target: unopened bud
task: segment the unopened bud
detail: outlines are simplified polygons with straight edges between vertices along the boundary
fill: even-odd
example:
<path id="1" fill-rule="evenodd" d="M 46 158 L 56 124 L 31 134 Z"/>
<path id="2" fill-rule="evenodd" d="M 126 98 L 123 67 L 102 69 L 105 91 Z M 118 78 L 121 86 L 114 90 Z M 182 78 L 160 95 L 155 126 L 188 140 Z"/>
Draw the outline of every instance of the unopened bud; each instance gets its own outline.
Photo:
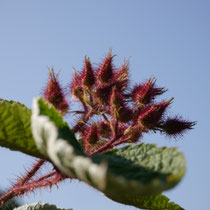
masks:
<path id="1" fill-rule="evenodd" d="M 151 128 L 151 129 L 162 119 L 164 112 L 165 114 L 166 109 L 169 105 L 173 99 L 173 98 L 168 101 L 165 101 L 161 103 L 152 105 L 143 110 L 140 114 L 138 118 L 138 122 L 142 125 L 147 128 Z"/>
<path id="2" fill-rule="evenodd" d="M 195 122 L 191 122 L 181 119 L 181 117 L 177 117 L 173 118 L 168 118 L 165 123 L 161 126 L 163 130 L 168 136 L 172 136 L 177 137 L 175 136 L 181 135 L 186 131 L 190 129 L 192 129 L 195 124 Z"/>
<path id="3" fill-rule="evenodd" d="M 116 107 L 120 108 L 119 107 L 123 105 L 123 99 L 122 94 L 117 91 L 116 87 L 113 87 L 112 90 L 110 98 L 110 106 Z"/>
<path id="4" fill-rule="evenodd" d="M 89 88 L 93 86 L 95 83 L 95 77 L 94 72 L 92 68 L 92 66 L 90 62 L 90 59 L 85 57 L 85 63 L 84 68 L 82 74 L 82 84 L 85 86 L 89 87 Z"/>
<path id="5" fill-rule="evenodd" d="M 143 108 L 146 105 L 152 102 L 152 101 L 155 97 L 155 96 L 163 94 L 166 90 L 163 88 L 159 88 L 155 87 L 155 83 L 154 78 L 152 79 L 150 79 L 145 83 L 141 85 L 135 86 L 132 92 L 133 97 L 135 101 L 135 102 L 139 108 Z"/>
<path id="6" fill-rule="evenodd" d="M 86 134 L 85 137 L 85 141 L 89 143 L 89 144 L 93 144 L 97 143 L 97 142 L 99 139 L 99 135 L 98 128 L 96 124 L 92 124 L 90 128 L 88 129 Z"/>
<path id="7" fill-rule="evenodd" d="M 72 81 L 70 86 L 71 90 L 71 93 L 75 99 L 81 99 L 83 96 L 83 91 L 82 84 L 81 75 L 77 73 L 75 69 L 74 70 L 74 74 L 73 81 Z"/>
<path id="8" fill-rule="evenodd" d="M 136 125 L 132 126 L 131 126 L 126 129 L 124 133 L 124 135 L 128 135 L 128 143 L 134 143 L 138 141 L 142 134 L 142 128 L 140 126 Z"/>
<path id="9" fill-rule="evenodd" d="M 109 104 L 110 108 L 110 112 L 112 116 L 120 121 L 125 123 L 131 120 L 132 118 L 132 111 L 128 108 L 123 100 L 123 98 L 122 94 L 117 91 L 116 87 L 115 86 L 112 90 L 112 91 Z"/>
<path id="10" fill-rule="evenodd" d="M 119 118 L 118 116 L 119 121 L 125 123 L 129 122 L 132 118 L 133 116 L 132 112 L 129 108 L 124 105 L 124 106 L 121 107 L 118 112 L 119 114 Z"/>
<path id="11" fill-rule="evenodd" d="M 58 73 L 56 76 L 54 73 L 53 67 L 49 72 L 49 80 L 46 88 L 45 89 L 44 94 L 44 98 L 50 103 L 54 105 L 57 110 L 58 110 L 63 114 L 65 114 L 68 110 L 69 105 L 68 104 L 66 98 L 65 100 L 64 92 L 61 87 L 58 80 Z"/>
<path id="12" fill-rule="evenodd" d="M 97 71 L 97 77 L 98 81 L 102 83 L 106 83 L 110 81 L 112 79 L 113 75 L 113 68 L 112 64 L 113 56 L 111 54 L 111 50 L 110 50 L 102 63 Z"/>
<path id="13" fill-rule="evenodd" d="M 97 85 L 95 89 L 94 95 L 96 99 L 96 100 L 100 105 L 104 105 L 105 103 L 105 105 L 109 104 L 109 100 L 111 93 L 113 85 L 112 83 L 107 83 L 109 84 L 101 85 Z"/>
<path id="14" fill-rule="evenodd" d="M 110 138 L 111 134 L 111 129 L 109 123 L 105 121 L 103 121 L 99 123 L 99 132 L 101 137 L 106 138 Z"/>
<path id="15" fill-rule="evenodd" d="M 125 61 L 123 65 L 121 67 L 114 75 L 114 77 L 116 82 L 116 86 L 120 91 L 124 91 L 126 88 L 129 82 L 129 76 L 128 72 L 129 68 L 128 61 Z"/>

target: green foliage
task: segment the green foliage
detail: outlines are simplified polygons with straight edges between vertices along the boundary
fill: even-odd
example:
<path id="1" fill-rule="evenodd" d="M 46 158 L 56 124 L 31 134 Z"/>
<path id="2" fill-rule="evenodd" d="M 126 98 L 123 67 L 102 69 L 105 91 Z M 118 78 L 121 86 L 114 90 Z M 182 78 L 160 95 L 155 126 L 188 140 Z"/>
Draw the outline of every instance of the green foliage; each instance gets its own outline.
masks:
<path id="1" fill-rule="evenodd" d="M 59 130 L 58 132 L 59 136 L 58 138 L 66 139 L 72 145 L 73 145 L 76 150 L 81 151 L 82 151 L 82 148 L 75 137 L 73 132 L 70 129 L 67 123 L 63 121 L 63 117 L 58 112 L 55 108 L 55 107 L 44 101 L 44 99 L 40 98 L 40 99 L 38 102 L 40 114 L 42 116 L 48 116 L 51 122 L 55 123 L 54 124 Z"/>
<path id="2" fill-rule="evenodd" d="M 50 106 L 42 99 L 35 99 L 33 103 L 32 126 L 33 135 L 38 146 L 42 153 L 46 156 L 64 173 L 69 176 L 83 181 L 101 191 L 111 199 L 124 204 L 131 205 L 141 208 L 152 209 L 182 209 L 178 205 L 171 203 L 168 198 L 159 194 L 164 190 L 171 188 L 177 184 L 184 174 L 185 170 L 185 161 L 182 153 L 179 153 L 176 148 L 158 148 L 154 145 L 149 145 L 141 144 L 134 146 L 127 146 L 120 149 L 116 149 L 106 153 L 94 155 L 89 157 L 84 154 L 76 139 L 67 124 L 63 121 L 61 117 L 54 107 Z"/>
<path id="3" fill-rule="evenodd" d="M 24 105 L 14 101 L 8 101 L 1 99 L 0 100 L 0 146 L 8 148 L 12 150 L 19 151 L 36 157 L 43 158 L 45 157 L 39 152 L 32 136 L 30 124 L 31 118 L 31 110 L 29 109 Z"/>
<path id="4" fill-rule="evenodd" d="M 123 204 L 132 205 L 138 208 L 144 209 L 157 210 L 183 210 L 183 208 L 173 202 L 170 202 L 168 198 L 166 196 L 159 194 L 157 195 L 143 196 L 133 197 L 129 198 L 131 199 L 124 200 Z M 118 202 L 122 201 L 121 200 L 121 197 L 120 199 Z M 116 199 L 115 201 L 117 201 Z"/>

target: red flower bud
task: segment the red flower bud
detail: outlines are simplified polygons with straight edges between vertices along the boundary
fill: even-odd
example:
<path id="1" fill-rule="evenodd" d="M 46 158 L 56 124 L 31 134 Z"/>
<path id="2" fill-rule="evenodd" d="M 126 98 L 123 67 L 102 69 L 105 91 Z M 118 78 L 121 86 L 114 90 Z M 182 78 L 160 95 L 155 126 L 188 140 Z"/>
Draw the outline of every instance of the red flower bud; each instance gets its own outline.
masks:
<path id="1" fill-rule="evenodd" d="M 149 129 L 153 129 L 158 123 L 162 119 L 163 115 L 166 110 L 166 109 L 169 105 L 173 99 L 170 99 L 172 100 L 162 102 L 162 103 L 152 105 L 143 110 L 140 114 L 138 118 L 138 120 L 139 124 L 144 126 L 145 127 Z"/>
<path id="2" fill-rule="evenodd" d="M 53 67 L 49 72 L 49 80 L 46 88 L 45 89 L 44 94 L 44 98 L 49 102 L 54 105 L 56 109 L 60 111 L 61 113 L 65 114 L 68 110 L 69 105 L 68 104 L 66 98 L 65 100 L 64 92 L 61 87 L 58 80 L 58 73 L 56 76 L 54 73 Z"/>
<path id="3" fill-rule="evenodd" d="M 99 138 L 99 133 L 98 128 L 96 124 L 92 124 L 87 131 L 85 135 L 85 142 L 88 142 L 90 144 L 96 144 L 98 142 Z"/>
<path id="4" fill-rule="evenodd" d="M 166 121 L 161 127 L 163 130 L 168 136 L 172 136 L 177 137 L 175 136 L 181 135 L 187 130 L 194 128 L 192 127 L 197 123 L 193 122 L 189 122 L 184 120 L 180 117 L 176 116 L 175 118 L 168 118 Z"/>
<path id="5" fill-rule="evenodd" d="M 111 129 L 109 123 L 105 121 L 103 121 L 99 123 L 99 132 L 101 137 L 106 138 L 110 138 L 111 136 Z"/>
<path id="6" fill-rule="evenodd" d="M 116 89 L 116 87 L 113 87 L 112 90 L 109 102 L 110 113 L 112 117 L 113 116 L 116 119 L 120 118 L 119 117 L 119 109 L 121 109 L 123 105 L 122 93 L 121 95 Z"/>
<path id="7" fill-rule="evenodd" d="M 117 91 L 116 87 L 113 87 L 112 90 L 110 98 L 110 106 L 113 107 L 118 107 L 118 108 L 123 105 L 124 101 L 123 103 L 123 98 L 122 94 Z"/>
<path id="8" fill-rule="evenodd" d="M 119 122 L 118 125 L 118 135 L 120 136 L 124 135 L 125 130 L 129 127 L 123 123 Z"/>
<path id="9" fill-rule="evenodd" d="M 111 93 L 113 85 L 112 83 L 108 83 L 108 84 L 101 85 L 97 85 L 94 92 L 94 95 L 96 99 L 99 103 L 99 104 L 106 105 L 109 103 L 109 100 Z"/>
<path id="10" fill-rule="evenodd" d="M 71 92 L 71 93 L 76 99 L 80 99 L 80 101 L 83 96 L 82 80 L 81 75 L 82 74 L 78 74 L 74 68 L 74 74 L 73 81 L 72 81 L 70 86 Z"/>
<path id="11" fill-rule="evenodd" d="M 126 123 L 130 121 L 132 119 L 132 115 L 133 115 L 131 110 L 127 107 L 125 105 L 121 107 L 118 112 L 119 114 L 119 118 L 118 118 L 120 122 Z"/>
<path id="12" fill-rule="evenodd" d="M 129 66 L 128 61 L 125 61 L 121 68 L 114 74 L 115 82 L 116 80 L 116 87 L 119 89 L 117 90 L 124 91 L 128 85 L 129 81 L 129 73 L 128 75 Z"/>
<path id="13" fill-rule="evenodd" d="M 93 86 L 95 83 L 95 77 L 94 72 L 92 68 L 92 66 L 90 62 L 90 61 L 89 57 L 88 60 L 85 56 L 85 63 L 84 68 L 82 74 L 82 84 L 85 86 L 89 87 L 89 88 Z"/>
<path id="14" fill-rule="evenodd" d="M 110 105 L 110 112 L 112 116 L 120 121 L 125 123 L 126 122 L 130 121 L 132 118 L 132 111 L 126 106 L 124 100 L 123 102 L 123 98 L 122 94 L 118 92 L 115 86 L 112 90 L 112 93 L 111 93 L 109 105 Z"/>
<path id="15" fill-rule="evenodd" d="M 155 83 L 154 79 L 149 79 L 147 82 L 141 85 L 135 86 L 132 92 L 133 98 L 138 107 L 142 108 L 146 105 L 152 102 L 152 101 L 155 97 L 155 96 L 163 94 L 166 90 L 163 88 L 159 88 L 155 87 Z"/>
<path id="16" fill-rule="evenodd" d="M 134 143 L 138 141 L 142 134 L 142 128 L 138 125 L 133 125 L 135 126 L 131 126 L 126 129 L 124 133 L 124 135 L 128 135 L 127 139 L 129 140 L 126 142 L 130 143 Z"/>
<path id="17" fill-rule="evenodd" d="M 112 64 L 113 56 L 111 54 L 111 50 L 110 50 L 104 60 L 100 66 L 97 71 L 97 78 L 100 83 L 106 83 L 112 80 L 113 76 L 113 68 Z"/>

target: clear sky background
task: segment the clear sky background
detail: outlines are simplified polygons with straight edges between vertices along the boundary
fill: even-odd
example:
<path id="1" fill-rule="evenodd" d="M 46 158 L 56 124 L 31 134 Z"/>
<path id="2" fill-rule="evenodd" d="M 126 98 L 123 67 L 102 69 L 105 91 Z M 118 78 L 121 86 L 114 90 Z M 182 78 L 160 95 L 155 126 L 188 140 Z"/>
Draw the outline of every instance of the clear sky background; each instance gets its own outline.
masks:
<path id="1" fill-rule="evenodd" d="M 209 132 L 210 76 L 210 0 L 126 0 L 100 0 L 66 0 L 60 1 L 50 0 L 22 1 L 0 0 L 0 98 L 16 100 L 31 107 L 33 97 L 39 95 L 48 78 L 48 67 L 54 66 L 56 70 L 62 69 L 60 77 L 64 85 L 68 84 L 72 77 L 72 67 L 78 69 L 82 68 L 85 54 L 89 56 L 92 62 L 98 64 L 112 46 L 116 66 L 121 65 L 126 57 L 131 56 L 130 63 L 131 82 L 136 83 L 144 81 L 151 76 L 156 76 L 157 84 L 168 88 L 168 92 L 164 94 L 163 98 L 167 99 L 175 97 L 170 113 L 174 115 L 179 114 L 185 118 L 197 122 L 195 129 L 187 133 L 183 138 L 175 140 L 166 138 L 157 134 L 145 135 L 141 141 L 155 143 L 159 146 L 177 146 L 185 155 L 187 162 L 187 168 L 186 175 L 178 186 L 164 194 L 188 210 L 209 210 L 210 182 L 210 154 L 209 150 L 210 146 Z M 59 185 L 59 189 L 53 188 L 51 192 L 44 190 L 22 197 L 20 201 L 31 203 L 37 201 L 47 202 L 55 204 L 59 207 L 72 208 L 76 210 L 90 210 L 94 209 L 107 210 L 132 210 L 136 208 L 113 202 L 100 193 L 83 183 L 77 181 L 67 182 Z M 30 167 L 35 159 L 18 152 L 12 152 L 7 149 L 0 148 L 0 188 L 4 189 L 10 186 L 11 181 L 24 172 L 24 168 Z"/>

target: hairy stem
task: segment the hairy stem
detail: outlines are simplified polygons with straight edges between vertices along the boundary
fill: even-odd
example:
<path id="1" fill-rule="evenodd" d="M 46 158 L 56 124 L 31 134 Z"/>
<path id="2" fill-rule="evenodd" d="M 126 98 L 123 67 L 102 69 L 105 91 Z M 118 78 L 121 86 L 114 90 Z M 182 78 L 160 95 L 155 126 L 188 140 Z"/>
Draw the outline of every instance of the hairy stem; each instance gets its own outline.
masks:
<path id="1" fill-rule="evenodd" d="M 18 184 L 22 185 L 29 181 L 36 173 L 41 167 L 44 163 L 46 161 L 41 159 L 40 160 L 39 159 L 31 169 L 16 185 L 20 185 Z"/>
<path id="2" fill-rule="evenodd" d="M 32 178 L 41 167 L 44 163 L 46 161 L 41 159 L 39 160 L 38 160 L 30 170 L 31 171 L 28 171 L 24 177 L 19 179 L 19 181 L 10 189 L 4 194 L 0 197 L 0 205 L 2 205 L 7 201 L 11 199 L 15 196 L 14 189 L 24 185 L 26 183 Z"/>
<path id="3" fill-rule="evenodd" d="M 49 186 L 51 189 L 52 185 L 54 185 L 61 181 L 65 178 L 61 173 L 57 172 L 54 171 L 40 178 L 24 184 L 25 185 L 16 185 L 6 193 L 0 197 L 0 203 L 1 207 L 3 205 L 9 200 L 16 196 L 19 196 L 24 194 L 27 192 L 31 192 L 35 189 Z M 50 179 L 49 178 L 51 177 L 54 176 L 54 178 Z"/>

